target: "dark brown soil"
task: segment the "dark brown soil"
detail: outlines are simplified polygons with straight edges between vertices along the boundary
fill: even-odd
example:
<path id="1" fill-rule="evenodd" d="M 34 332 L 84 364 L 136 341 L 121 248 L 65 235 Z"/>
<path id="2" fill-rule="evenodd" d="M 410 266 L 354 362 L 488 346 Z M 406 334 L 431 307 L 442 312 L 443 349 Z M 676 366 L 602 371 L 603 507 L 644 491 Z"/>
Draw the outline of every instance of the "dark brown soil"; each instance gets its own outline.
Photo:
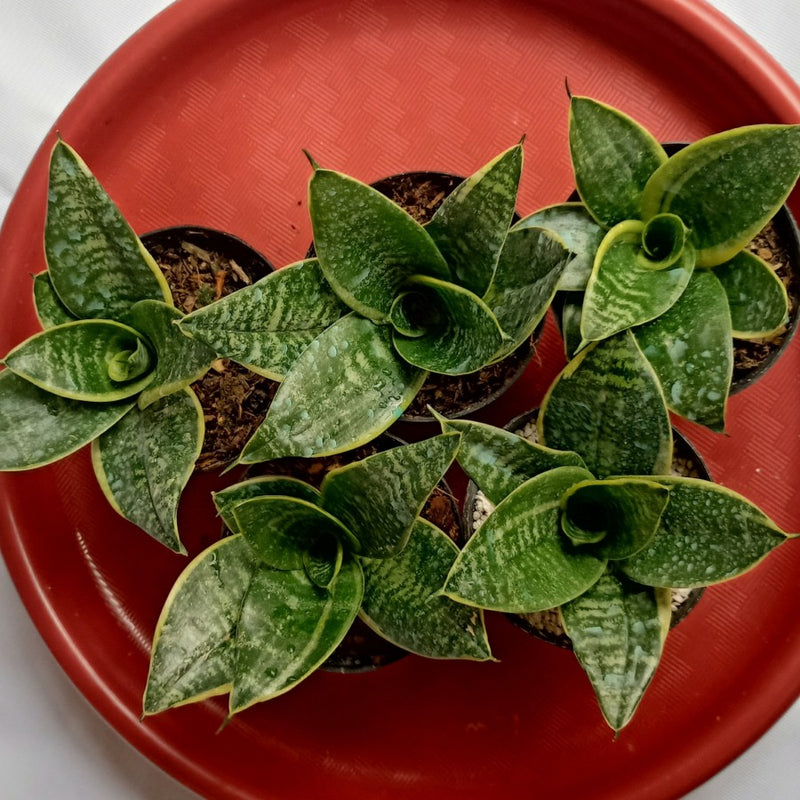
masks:
<path id="1" fill-rule="evenodd" d="M 353 673 L 373 670 L 393 662 L 405 656 L 407 652 L 384 639 L 367 626 L 361 619 L 357 618 L 341 643 L 321 667 L 327 671 Z M 313 459 L 288 457 L 261 463 L 249 470 L 247 476 L 275 474 L 298 478 L 318 488 L 328 472 L 338 467 L 365 458 L 378 452 L 402 444 L 400 440 L 388 434 L 383 434 L 372 442 L 357 449 L 336 455 Z M 439 527 L 460 547 L 464 542 L 463 529 L 455 498 L 444 483 L 435 488 L 421 512 L 421 516 Z"/>
<path id="2" fill-rule="evenodd" d="M 261 256 L 240 240 L 215 231 L 197 228 L 184 228 L 153 232 L 141 238 L 163 272 L 171 289 L 176 307 L 185 313 L 189 313 L 254 282 L 272 271 L 271 265 Z M 222 469 L 236 459 L 247 441 L 263 420 L 278 386 L 276 382 L 255 373 L 227 359 L 218 359 L 204 377 L 191 385 L 203 407 L 206 430 L 202 452 L 196 463 L 196 469 L 203 471 Z"/>

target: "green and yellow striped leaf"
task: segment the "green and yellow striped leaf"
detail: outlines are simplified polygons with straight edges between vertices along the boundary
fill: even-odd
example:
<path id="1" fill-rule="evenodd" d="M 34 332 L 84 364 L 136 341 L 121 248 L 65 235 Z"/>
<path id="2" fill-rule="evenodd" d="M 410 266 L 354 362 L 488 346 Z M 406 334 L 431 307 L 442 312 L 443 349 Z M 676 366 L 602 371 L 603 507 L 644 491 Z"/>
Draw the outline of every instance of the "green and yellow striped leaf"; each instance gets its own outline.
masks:
<path id="1" fill-rule="evenodd" d="M 119 319 L 132 304 L 143 299 L 157 299 L 171 304 L 171 295 L 165 279 L 151 255 L 145 249 L 118 209 L 78 154 L 60 139 L 51 152 L 47 216 L 44 235 L 45 251 L 51 280 L 60 300 L 75 317 L 86 319 L 93 318 Z"/>
<path id="2" fill-rule="evenodd" d="M 619 224 L 608 232 L 597 251 L 593 269 L 586 288 L 581 317 L 581 334 L 584 341 L 598 341 L 630 328 L 653 320 L 673 306 L 684 291 L 694 271 L 694 251 L 691 245 L 686 246 L 675 263 L 667 268 L 659 269 L 646 255 L 642 246 L 642 237 L 645 231 L 645 224 L 634 219 Z"/>
<path id="3" fill-rule="evenodd" d="M 316 586 L 302 570 L 280 571 L 261 567 L 254 574 L 242 606 L 236 634 L 236 658 L 233 689 L 230 700 L 230 713 L 235 714 L 254 704 L 285 693 L 311 674 L 325 660 L 341 641 L 357 615 L 363 597 L 364 579 L 360 566 L 355 559 L 344 560 L 338 575 L 327 590 Z"/>
<path id="4" fill-rule="evenodd" d="M 667 404 L 675 413 L 718 431 L 724 430 L 725 413 L 733 366 L 733 353 L 730 311 L 725 291 L 713 272 L 709 270 L 696 270 L 682 296 L 667 312 L 652 322 L 635 330 L 635 336 L 645 356 L 657 374 L 663 388 Z"/>
<path id="5" fill-rule="evenodd" d="M 385 558 L 401 551 L 407 541 L 416 519 L 431 492 L 442 478 L 454 459 L 461 438 L 456 434 L 448 433 L 419 442 L 392 448 L 333 470 L 326 475 L 321 486 L 321 507 L 338 519 L 355 537 L 359 544 L 359 554 L 373 558 Z"/>
<path id="6" fill-rule="evenodd" d="M 587 348 L 569 363 L 551 386 L 542 404 L 538 420 L 539 440 L 550 447 L 577 452 L 582 457 L 588 469 L 598 478 L 625 475 L 658 475 L 669 473 L 672 455 L 672 432 L 662 389 L 654 370 L 639 348 L 632 334 L 628 331 Z"/>
<path id="7" fill-rule="evenodd" d="M 584 467 L 583 459 L 575 453 L 558 451 L 533 443 L 515 433 L 486 424 L 465 420 L 448 420 L 437 416 L 444 432 L 453 431 L 461 434 L 461 441 L 456 457 L 460 466 L 494 505 L 498 504 L 508 495 L 529 479 L 549 470 L 561 466 L 571 466 Z"/>
<path id="8" fill-rule="evenodd" d="M 632 119 L 618 110 L 587 97 L 573 96 L 570 103 L 569 126 L 569 143 L 577 189 L 589 212 L 602 227 L 608 229 L 623 221 L 642 218 L 642 196 L 649 179 L 656 169 L 667 161 L 667 155 L 652 135 Z"/>
<path id="9" fill-rule="evenodd" d="M 618 564 L 624 573 L 639 583 L 654 586 L 699 587 L 721 582 L 733 578 L 755 566 L 770 552 L 788 538 L 764 513 L 742 496 L 710 482 L 697 479 L 660 477 L 658 481 L 670 488 L 670 499 L 655 536 L 647 547 Z"/>
<path id="10" fill-rule="evenodd" d="M 662 212 L 669 212 L 680 217 L 689 230 L 697 251 L 698 266 L 715 266 L 729 260 L 758 233 L 786 200 L 800 173 L 800 125 L 755 125 L 730 130 L 704 138 L 677 152 L 650 177 L 642 198 L 642 212 L 644 220 Z"/>
<path id="11" fill-rule="evenodd" d="M 385 320 L 396 296 L 408 277 L 417 273 L 449 281 L 450 273 L 447 264 L 428 233 L 404 210 L 374 189 L 341 173 L 315 168 L 309 187 L 309 208 L 316 251 L 323 274 L 335 292 L 348 307 L 377 322 Z"/>
<path id="12" fill-rule="evenodd" d="M 425 381 L 426 372 L 412 367 L 397 355 L 391 341 L 391 330 L 386 326 L 379 326 L 366 319 L 351 314 L 340 319 L 316 338 L 296 360 L 278 390 L 265 420 L 246 445 L 240 458 L 240 463 L 251 463 L 289 455 L 308 457 L 339 453 L 370 441 L 400 417 Z"/>
<path id="13" fill-rule="evenodd" d="M 134 400 L 124 400 L 106 404 L 88 403 L 67 399 L 45 391 L 7 369 L 0 372 L 0 440 L 3 444 L 0 450 L 0 471 L 16 471 L 42 466 L 64 458 L 90 442 L 114 425 L 136 404 Z"/>
<path id="14" fill-rule="evenodd" d="M 605 570 L 606 561 L 586 552 L 576 550 L 560 530 L 560 500 L 563 494 L 575 484 L 592 478 L 591 473 L 579 467 L 559 467 L 532 478 L 510 494 L 501 502 L 465 546 L 449 573 L 444 591 L 453 600 L 486 609 L 516 613 L 525 613 L 552 608 L 579 596 L 598 580 Z"/>
<path id="15" fill-rule="evenodd" d="M 158 400 L 143 410 L 135 408 L 92 444 L 92 460 L 97 479 L 109 502 L 116 511 L 172 550 L 186 553 L 179 537 L 177 515 L 181 494 L 189 479 L 202 446 L 204 430 L 203 411 L 193 391 L 187 388 Z"/>
<path id="16" fill-rule="evenodd" d="M 153 380 L 155 360 L 148 346 L 137 331 L 125 325 L 108 320 L 78 320 L 53 327 L 28 339 L 10 351 L 4 360 L 5 365 L 18 375 L 46 391 L 74 400 L 103 403 L 117 401 L 137 394 Z"/>
<path id="17" fill-rule="evenodd" d="M 234 533 L 240 533 L 233 511 L 237 505 L 252 498 L 266 496 L 276 496 L 293 497 L 317 504 L 320 496 L 318 490 L 302 481 L 293 477 L 277 475 L 264 475 L 245 480 L 216 492 L 212 492 L 212 497 L 218 512 L 229 529 Z"/>
<path id="18" fill-rule="evenodd" d="M 786 287 L 768 263 L 749 251 L 743 250 L 728 261 L 714 268 L 713 272 L 721 283 L 727 296 L 731 317 L 732 333 L 734 337 L 745 339 L 765 338 L 777 333 L 788 321 L 789 302 Z"/>
<path id="19" fill-rule="evenodd" d="M 513 217 L 523 160 L 522 144 L 518 144 L 502 153 L 469 178 L 458 185 L 444 201 L 425 227 L 449 266 L 452 274 L 459 284 L 480 297 L 484 295 L 491 282 L 505 238 Z"/>
<path id="20" fill-rule="evenodd" d="M 193 312 L 181 320 L 180 327 L 184 332 L 209 346 L 220 357 L 227 357 L 275 380 L 282 380 L 299 355 L 317 335 L 341 316 L 347 309 L 332 290 L 323 276 L 316 258 L 293 264 L 271 273 L 254 284 Z"/>
<path id="21" fill-rule="evenodd" d="M 489 660 L 491 655 L 481 610 L 457 603 L 440 593 L 459 550 L 447 535 L 426 520 L 418 519 L 414 524 L 407 544 L 399 554 L 383 559 L 361 559 L 365 583 L 361 616 L 372 629 L 394 644 L 422 656 L 440 659 L 452 658 L 478 660 Z"/>
<path id="22" fill-rule="evenodd" d="M 33 283 L 33 291 L 36 314 L 44 330 L 67 322 L 74 321 L 75 318 L 62 302 L 56 293 L 48 272 L 46 270 L 34 276 Z"/>
<path id="23" fill-rule="evenodd" d="M 181 333 L 175 322 L 183 318 L 181 312 L 172 306 L 156 300 L 144 300 L 133 305 L 125 320 L 138 331 L 146 336 L 156 353 L 156 364 L 153 379 L 138 397 L 139 407 L 143 409 L 160 398 L 186 387 L 204 375 L 216 358 L 215 352 L 202 342 L 194 341 Z"/>
<path id="24" fill-rule="evenodd" d="M 398 299 L 406 310 L 400 313 L 403 320 L 400 331 L 395 325 L 393 343 L 400 356 L 411 365 L 440 374 L 459 375 L 476 371 L 489 364 L 504 344 L 504 335 L 491 309 L 477 295 L 453 283 L 417 275 L 407 281 Z M 413 322 L 414 316 L 411 309 L 416 310 L 422 303 L 426 307 L 424 316 L 429 325 L 426 329 L 412 330 L 413 336 L 404 335 L 402 329 L 408 330 L 408 323 Z M 392 318 L 397 319 L 397 305 Z"/>
<path id="25" fill-rule="evenodd" d="M 591 273 L 596 252 L 604 236 L 605 232 L 592 217 L 582 202 L 569 202 L 546 207 L 521 220 L 513 226 L 512 231 L 528 228 L 545 228 L 555 233 L 573 255 L 561 275 L 558 285 L 559 291 L 583 291 Z"/>
<path id="26" fill-rule="evenodd" d="M 181 573 L 164 604 L 154 635 L 150 668 L 144 698 L 144 714 L 151 715 L 170 708 L 228 692 L 232 688 L 236 658 L 235 641 L 243 603 L 258 565 L 243 537 L 233 536 L 216 543 L 197 556 Z"/>
<path id="27" fill-rule="evenodd" d="M 638 586 L 608 572 L 582 595 L 561 607 L 561 616 L 575 653 L 591 682 L 604 717 L 611 728 L 618 732 L 630 721 L 659 663 L 670 622 L 670 591 Z"/>
<path id="28" fill-rule="evenodd" d="M 571 254 L 554 234 L 540 228 L 526 227 L 521 229 L 517 226 L 509 232 L 504 245 L 491 283 L 484 297 L 484 301 L 491 310 L 507 338 L 501 349 L 501 354 L 505 355 L 512 352 L 529 338 L 543 318 L 553 298 L 560 279 L 571 258 Z"/>

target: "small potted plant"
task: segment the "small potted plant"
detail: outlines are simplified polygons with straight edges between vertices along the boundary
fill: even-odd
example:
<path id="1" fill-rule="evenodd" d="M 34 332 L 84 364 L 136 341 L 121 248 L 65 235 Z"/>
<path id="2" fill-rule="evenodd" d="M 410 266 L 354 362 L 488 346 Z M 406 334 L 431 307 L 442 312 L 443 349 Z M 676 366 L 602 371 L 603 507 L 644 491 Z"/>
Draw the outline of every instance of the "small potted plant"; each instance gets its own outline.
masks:
<path id="1" fill-rule="evenodd" d="M 582 202 L 547 207 L 514 226 L 544 225 L 558 232 L 576 256 L 559 285 L 567 294 L 562 319 L 569 355 L 587 344 L 631 329 L 663 384 L 670 410 L 716 430 L 722 430 L 734 365 L 733 340 L 764 340 L 776 335 L 785 340 L 789 304 L 785 287 L 768 263 L 745 247 L 781 208 L 800 174 L 800 125 L 757 125 L 729 130 L 695 142 L 669 156 L 652 135 L 624 113 L 587 97 L 570 97 L 569 140 L 576 184 Z"/>
<path id="2" fill-rule="evenodd" d="M 588 676 L 608 724 L 617 732 L 629 722 L 656 670 L 671 622 L 671 587 L 697 588 L 729 580 L 752 568 L 776 547 L 795 535 L 783 533 L 767 516 L 740 495 L 702 479 L 669 475 L 672 443 L 667 409 L 658 379 L 629 330 L 586 348 L 558 377 L 545 398 L 538 420 L 539 445 L 508 432 L 475 422 L 441 420 L 443 430 L 462 432 L 457 461 L 496 507 L 462 551 L 448 575 L 444 595 L 482 609 L 521 614 L 557 609 L 560 623 Z"/>
<path id="3" fill-rule="evenodd" d="M 437 595 L 459 551 L 445 533 L 417 517 L 427 498 L 452 461 L 461 437 L 446 434 L 417 443 L 395 447 L 328 472 L 319 490 L 302 481 L 284 476 L 262 476 L 230 487 L 214 495 L 218 510 L 234 533 L 202 552 L 182 573 L 168 597 L 156 629 L 144 704 L 145 715 L 228 692 L 230 715 L 288 691 L 318 668 L 342 641 L 357 614 L 382 635 L 399 646 L 432 658 L 491 659 L 481 611 Z"/>
<path id="4" fill-rule="evenodd" d="M 504 359 L 527 340 L 546 312 L 570 253 L 551 232 L 532 228 L 510 232 L 522 162 L 522 144 L 507 150 L 452 191 L 425 226 L 377 190 L 340 173 L 320 168 L 315 162 L 308 195 L 317 257 L 295 264 L 217 304 L 189 315 L 181 323 L 181 328 L 219 353 L 278 374 L 284 379 L 264 422 L 243 450 L 240 463 L 251 463 L 288 455 L 309 457 L 345 451 L 371 439 L 402 415 L 431 372 L 458 377 Z"/>
<path id="5" fill-rule="evenodd" d="M 0 466 L 4 470 L 30 469 L 60 460 L 91 441 L 93 465 L 102 490 L 117 511 L 171 549 L 184 553 L 177 529 L 177 505 L 203 441 L 203 412 L 189 385 L 207 371 L 216 356 L 205 344 L 185 338 L 173 323 L 183 315 L 174 307 L 168 285 L 157 265 L 79 155 L 60 139 L 51 154 L 45 245 L 48 270 L 34 277 L 34 302 L 43 329 L 7 353 L 0 379 L 0 432 L 4 441 Z"/>

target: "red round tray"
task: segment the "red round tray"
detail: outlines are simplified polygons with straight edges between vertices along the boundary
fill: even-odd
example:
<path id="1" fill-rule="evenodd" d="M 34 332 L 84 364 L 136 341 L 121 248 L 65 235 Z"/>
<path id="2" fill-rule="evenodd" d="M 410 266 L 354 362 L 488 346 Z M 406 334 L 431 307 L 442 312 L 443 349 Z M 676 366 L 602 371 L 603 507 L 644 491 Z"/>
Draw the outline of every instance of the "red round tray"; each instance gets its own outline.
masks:
<path id="1" fill-rule="evenodd" d="M 745 123 L 800 120 L 800 91 L 762 51 L 720 15 L 696 0 L 537 0 L 352 0 L 344 3 L 319 0 L 182 0 L 152 21 L 101 68 L 56 123 L 62 137 L 80 151 L 139 232 L 183 222 L 229 229 L 282 265 L 303 256 L 310 237 L 306 205 L 307 147 L 319 162 L 369 181 L 405 169 L 436 169 L 468 174 L 527 133 L 520 213 L 563 199 L 571 191 L 565 85 L 626 109 L 663 140 L 684 140 Z M 681 795 L 715 772 L 758 737 L 797 696 L 800 689 L 800 621 L 795 608 L 800 546 L 788 544 L 750 574 L 729 585 L 710 589 L 699 609 L 670 636 L 662 665 L 632 724 L 615 740 L 601 719 L 588 683 L 572 655 L 532 640 L 495 615 L 488 621 L 498 664 L 440 663 L 412 657 L 370 675 L 315 674 L 296 691 L 243 713 L 217 735 L 226 707 L 219 699 L 139 721 L 151 634 L 168 587 L 186 563 L 113 514 L 95 484 L 86 451 L 47 469 L 0 476 L 0 545 L 27 609 L 66 672 L 105 717 L 151 759 L 204 796 L 219 798 L 392 798 L 580 797 L 653 800 Z M 719 481 L 751 497 L 786 530 L 800 530 L 800 338 L 757 386 L 732 399 L 727 438 L 683 425 Z M 36 330 L 28 276 L 44 269 L 41 241 L 46 201 L 46 165 L 54 134 L 42 145 L 11 207 L 1 235 L 0 353 Z M 540 354 L 511 393 L 481 418 L 501 423 L 536 403 L 561 364 L 556 331 L 548 325 Z M 214 480 L 193 480 L 180 513 L 185 540 L 192 555 L 219 535 L 207 493 Z"/>

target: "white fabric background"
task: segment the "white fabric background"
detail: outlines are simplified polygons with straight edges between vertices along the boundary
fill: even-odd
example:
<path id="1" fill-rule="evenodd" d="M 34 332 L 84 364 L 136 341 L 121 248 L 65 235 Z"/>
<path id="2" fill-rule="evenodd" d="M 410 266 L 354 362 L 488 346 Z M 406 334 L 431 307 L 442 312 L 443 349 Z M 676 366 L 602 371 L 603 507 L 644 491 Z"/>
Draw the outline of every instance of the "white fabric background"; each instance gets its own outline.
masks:
<path id="1" fill-rule="evenodd" d="M 58 800 L 188 800 L 197 797 L 145 759 L 105 723 L 61 671 L 25 613 L 5 567 L 0 560 L 0 800 L 30 800 L 37 797 Z M 58 114 L 93 71 L 133 32 L 169 3 L 164 0 L 0 0 L 0 219 L 4 214 L 28 163 Z M 800 796 L 800 701 L 751 749 L 718 775 L 689 795 L 687 800 L 798 800 Z M 796 0 L 712 0 L 712 4 L 731 17 L 800 81 L 800 3 Z"/>

